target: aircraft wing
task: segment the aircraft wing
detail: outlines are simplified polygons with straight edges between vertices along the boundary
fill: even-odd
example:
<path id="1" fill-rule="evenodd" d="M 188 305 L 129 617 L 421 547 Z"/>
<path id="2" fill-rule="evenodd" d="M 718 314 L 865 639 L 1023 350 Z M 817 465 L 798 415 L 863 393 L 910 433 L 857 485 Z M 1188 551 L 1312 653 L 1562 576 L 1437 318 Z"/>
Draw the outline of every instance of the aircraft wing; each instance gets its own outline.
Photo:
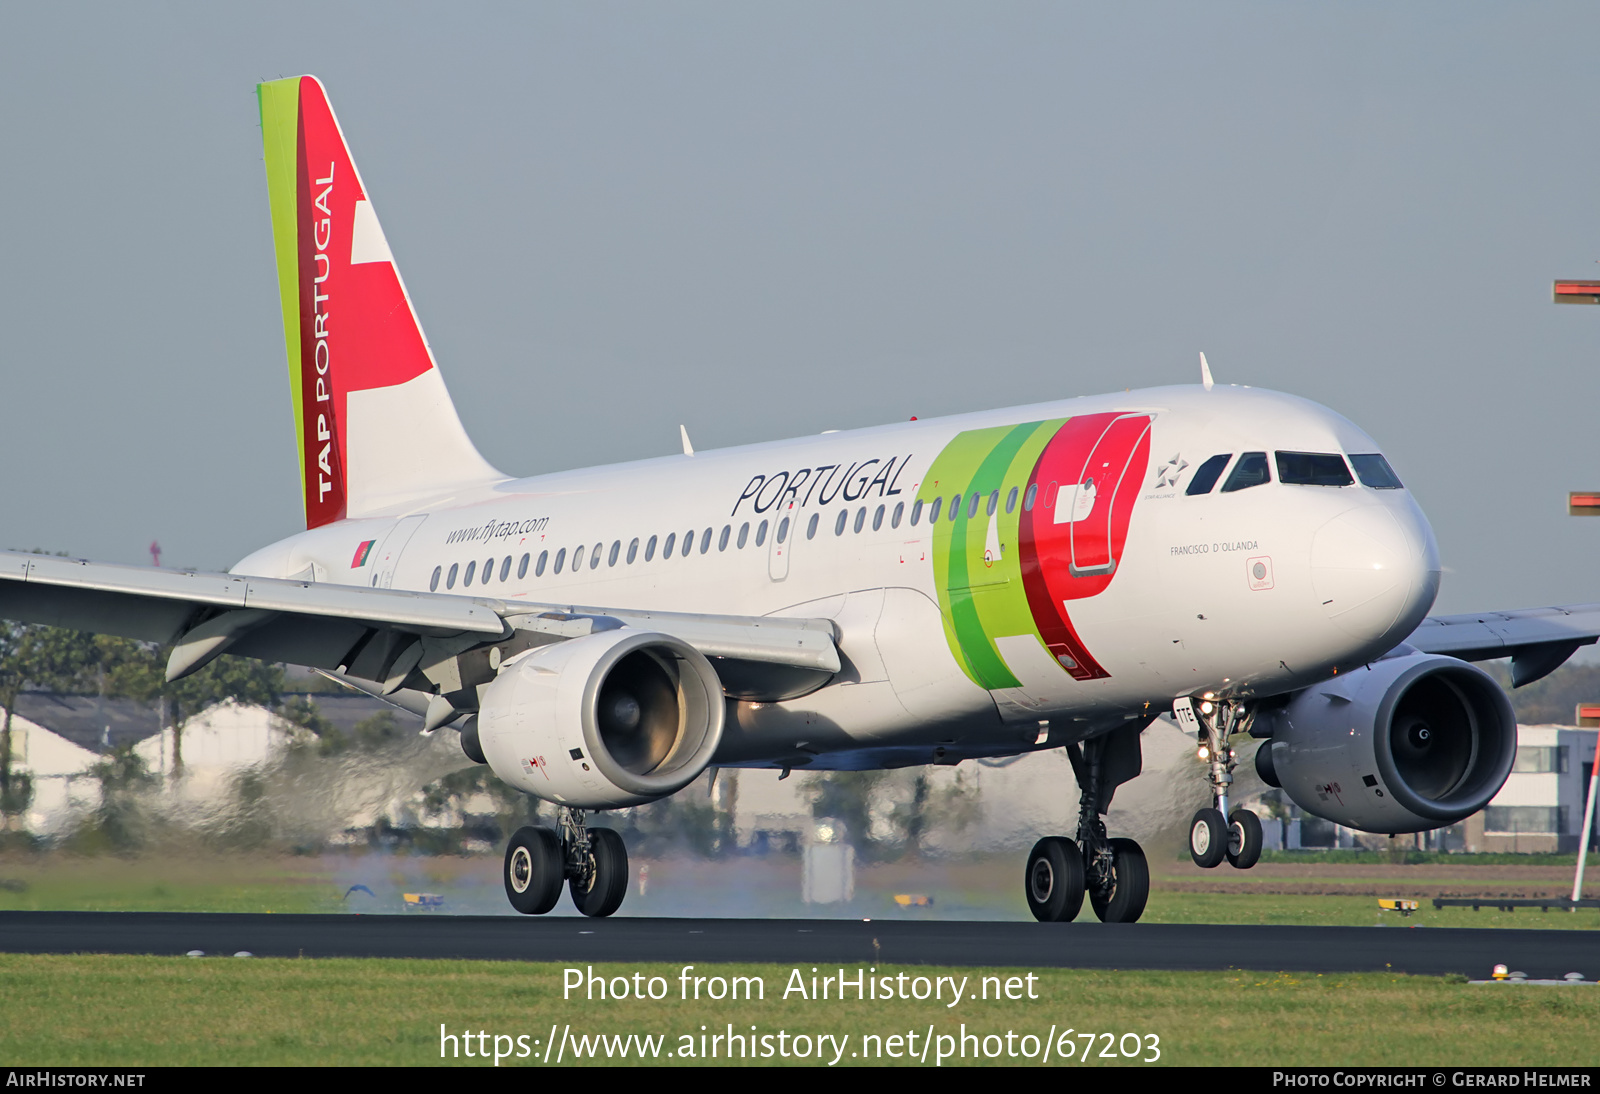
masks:
<path id="1" fill-rule="evenodd" d="M 199 668 L 223 652 L 306 666 L 382 682 L 386 691 L 396 691 L 425 655 L 450 656 L 510 638 L 520 629 L 540 630 L 558 639 L 587 633 L 596 626 L 626 625 L 676 636 L 722 665 L 731 692 L 744 697 L 795 688 L 797 678 L 819 684 L 841 669 L 833 625 L 829 620 L 729 616 L 583 608 L 476 597 L 98 563 L 40 555 L 0 551 L 0 618 L 115 635 L 174 646 L 167 673 L 173 680 Z"/>
<path id="2" fill-rule="evenodd" d="M 1560 666 L 1581 646 L 1594 644 L 1600 637 L 1600 603 L 1433 617 L 1426 618 L 1406 642 L 1424 652 L 1450 655 L 1470 662 L 1510 657 L 1514 688 L 1536 681 Z"/>

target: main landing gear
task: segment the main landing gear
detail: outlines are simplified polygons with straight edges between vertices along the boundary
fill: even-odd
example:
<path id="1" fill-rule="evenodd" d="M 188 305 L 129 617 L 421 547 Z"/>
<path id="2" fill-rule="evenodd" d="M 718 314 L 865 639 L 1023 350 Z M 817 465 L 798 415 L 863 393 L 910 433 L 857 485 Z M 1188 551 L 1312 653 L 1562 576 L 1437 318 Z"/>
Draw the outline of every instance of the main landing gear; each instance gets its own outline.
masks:
<path id="1" fill-rule="evenodd" d="M 504 883 L 511 905 L 523 914 L 546 914 L 558 903 L 564 880 L 576 909 L 590 917 L 606 917 L 618 910 L 626 894 L 629 862 L 622 838 L 612 829 L 587 829 L 584 811 L 562 807 L 558 821 L 559 833 L 546 827 L 527 826 L 515 831 L 508 844 L 504 865 Z"/>
<path id="2" fill-rule="evenodd" d="M 1195 865 L 1208 869 L 1216 867 L 1225 859 L 1235 868 L 1247 869 L 1255 865 L 1261 855 L 1263 838 L 1260 820 L 1254 812 L 1242 808 L 1229 811 L 1228 793 L 1236 764 L 1236 754 L 1228 742 L 1235 733 L 1247 732 L 1254 715 L 1240 700 L 1216 700 L 1208 694 L 1197 705 L 1190 699 L 1181 700 L 1175 709 L 1181 725 L 1190 722 L 1181 705 L 1188 702 L 1200 742 L 1198 755 L 1207 765 L 1214 805 L 1195 812 L 1189 832 L 1189 848 Z"/>
<path id="3" fill-rule="evenodd" d="M 1080 788 L 1080 812 L 1076 839 L 1050 835 L 1039 840 L 1029 854 L 1025 875 L 1025 893 L 1030 912 L 1042 922 L 1068 922 L 1078 917 L 1085 895 L 1099 920 L 1109 923 L 1133 923 L 1141 917 L 1149 894 L 1149 870 L 1142 848 L 1130 838 L 1109 838 L 1102 818 L 1115 787 L 1138 773 L 1140 725 L 1067 747 Z"/>

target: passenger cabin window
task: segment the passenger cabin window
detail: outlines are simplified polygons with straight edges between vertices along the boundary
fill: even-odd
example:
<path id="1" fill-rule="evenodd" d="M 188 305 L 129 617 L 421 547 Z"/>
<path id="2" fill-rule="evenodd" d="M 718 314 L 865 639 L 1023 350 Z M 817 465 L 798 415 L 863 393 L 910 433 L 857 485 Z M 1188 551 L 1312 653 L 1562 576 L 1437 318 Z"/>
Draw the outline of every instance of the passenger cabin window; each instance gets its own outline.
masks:
<path id="1" fill-rule="evenodd" d="M 1038 489 L 1038 484 L 1034 483 L 1029 485 L 1024 498 L 1024 511 L 1031 511 L 1034 506 Z"/>
<path id="2" fill-rule="evenodd" d="M 652 535 L 647 542 L 645 553 L 645 561 L 649 562 L 653 560 L 655 553 L 658 540 L 657 536 Z"/>
<path id="3" fill-rule="evenodd" d="M 924 504 L 920 498 L 913 502 L 910 519 L 911 526 L 917 526 L 920 522 Z"/>
<path id="4" fill-rule="evenodd" d="M 535 577 L 542 577 L 545 571 L 549 554 L 548 550 L 542 550 L 535 567 Z"/>
<path id="5" fill-rule="evenodd" d="M 1371 454 L 1352 454 L 1349 458 L 1362 484 L 1373 489 L 1403 489 L 1402 484 L 1382 454 Z"/>
<path id="6" fill-rule="evenodd" d="M 1230 475 L 1222 487 L 1221 492 L 1232 492 L 1271 482 L 1268 460 L 1265 452 L 1246 452 L 1239 459 Z"/>
<path id="7" fill-rule="evenodd" d="M 755 547 L 761 547 L 764 543 L 766 538 L 768 527 L 768 520 L 762 520 L 757 527 L 755 541 Z"/>
<path id="8" fill-rule="evenodd" d="M 462 583 L 464 587 L 472 584 L 477 566 L 477 562 L 473 561 L 468 563 L 464 573 Z"/>
<path id="9" fill-rule="evenodd" d="M 814 513 L 810 517 L 808 522 L 806 535 L 808 539 L 813 539 L 818 529 L 820 514 Z"/>
<path id="10" fill-rule="evenodd" d="M 442 571 L 442 567 L 435 567 L 430 580 L 430 591 L 436 591 L 441 579 Z"/>
<path id="11" fill-rule="evenodd" d="M 520 581 L 526 577 L 530 562 L 530 554 L 525 553 L 520 559 L 518 565 L 517 576 Z"/>
<path id="12" fill-rule="evenodd" d="M 1014 511 L 1018 497 L 1018 488 L 1013 486 L 1010 490 L 1007 496 L 1005 508 L 1005 513 L 1010 514 Z"/>
<path id="13" fill-rule="evenodd" d="M 502 563 L 499 581 L 504 582 L 508 580 L 513 559 L 508 554 Z M 526 565 L 526 556 L 524 556 L 524 570 Z"/>
<path id="14" fill-rule="evenodd" d="M 1186 490 L 1186 496 L 1207 495 L 1214 487 L 1232 457 L 1232 453 L 1216 455 L 1206 460 L 1196 472 Z"/>
<path id="15" fill-rule="evenodd" d="M 1290 452 L 1278 451 L 1276 455 L 1279 482 L 1286 484 L 1340 487 L 1352 485 L 1354 480 L 1342 456 L 1335 454 Z"/>
<path id="16" fill-rule="evenodd" d="M 446 579 L 446 589 L 452 589 L 455 585 L 457 578 L 459 564 L 452 563 Z"/>

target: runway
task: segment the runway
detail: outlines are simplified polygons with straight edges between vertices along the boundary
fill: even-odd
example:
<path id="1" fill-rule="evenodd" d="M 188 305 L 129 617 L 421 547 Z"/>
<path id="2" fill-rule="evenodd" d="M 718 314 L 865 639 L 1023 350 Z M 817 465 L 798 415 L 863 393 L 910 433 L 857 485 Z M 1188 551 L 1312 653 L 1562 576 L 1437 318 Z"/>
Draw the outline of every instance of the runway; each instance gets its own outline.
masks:
<path id="1" fill-rule="evenodd" d="M 1481 979 L 1499 962 L 1538 978 L 1578 972 L 1591 981 L 1600 977 L 1600 932 L 1564 930 L 1136 924 L 623 918 L 603 920 L 493 916 L 221 914 L 129 912 L 0 912 L 0 952 L 182 955 L 196 949 L 215 956 L 245 951 L 259 957 L 357 957 L 508 960 L 592 964 L 775 962 L 788 964 L 1001 966 L 1039 968 L 1292 971 L 1315 972 L 1391 971 L 1430 975 L 1461 973 Z"/>

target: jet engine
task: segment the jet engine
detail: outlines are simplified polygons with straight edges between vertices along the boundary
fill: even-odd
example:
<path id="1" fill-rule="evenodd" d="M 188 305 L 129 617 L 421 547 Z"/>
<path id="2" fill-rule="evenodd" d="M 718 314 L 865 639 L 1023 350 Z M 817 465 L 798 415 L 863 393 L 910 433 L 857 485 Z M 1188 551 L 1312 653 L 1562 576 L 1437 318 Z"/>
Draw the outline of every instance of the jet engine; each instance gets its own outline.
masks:
<path id="1" fill-rule="evenodd" d="M 1501 788 L 1513 766 L 1517 742 L 1515 717 L 1504 691 L 1490 676 L 1469 663 L 1404 647 L 1377 662 L 1298 693 L 1284 708 L 1259 716 L 1256 732 L 1271 732 L 1257 754 L 1257 771 L 1269 785 L 1280 786 L 1299 807 L 1315 815 L 1365 832 L 1394 833 L 1430 830 L 1457 822 L 1482 809 Z"/>
<path id="2" fill-rule="evenodd" d="M 506 661 L 484 691 L 476 728 L 481 752 L 499 779 L 537 797 L 575 808 L 600 809 L 644 804 L 677 792 L 704 771 L 720 743 L 724 724 L 724 698 L 717 674 L 703 655 L 678 638 L 623 627 L 534 648 Z"/>

